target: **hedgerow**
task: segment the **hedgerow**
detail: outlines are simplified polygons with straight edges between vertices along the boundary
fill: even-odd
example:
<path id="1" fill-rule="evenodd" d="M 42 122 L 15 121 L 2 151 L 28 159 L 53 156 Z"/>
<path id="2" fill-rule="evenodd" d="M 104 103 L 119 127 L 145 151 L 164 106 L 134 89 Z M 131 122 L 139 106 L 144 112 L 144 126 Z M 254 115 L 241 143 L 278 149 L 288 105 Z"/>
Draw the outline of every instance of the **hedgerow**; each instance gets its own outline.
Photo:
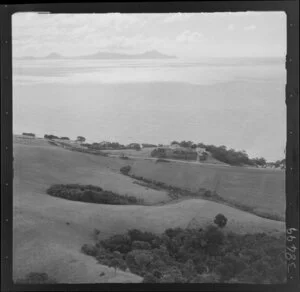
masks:
<path id="1" fill-rule="evenodd" d="M 56 184 L 51 186 L 51 187 L 47 189 L 47 194 L 53 196 L 75 201 L 79 201 L 83 202 L 103 204 L 122 205 L 127 205 L 132 204 L 134 205 L 139 204 L 143 204 L 143 200 L 137 198 L 133 196 L 121 195 L 114 193 L 110 191 L 106 191 L 99 187 L 91 185 L 69 184 Z"/>

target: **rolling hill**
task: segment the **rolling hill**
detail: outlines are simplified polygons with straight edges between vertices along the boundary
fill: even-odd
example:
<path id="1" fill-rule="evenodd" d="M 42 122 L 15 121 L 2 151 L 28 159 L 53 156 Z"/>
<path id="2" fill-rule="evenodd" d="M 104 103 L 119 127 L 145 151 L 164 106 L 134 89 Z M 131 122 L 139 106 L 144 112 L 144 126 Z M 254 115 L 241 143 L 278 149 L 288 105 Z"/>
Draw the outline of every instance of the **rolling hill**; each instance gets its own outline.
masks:
<path id="1" fill-rule="evenodd" d="M 190 199 L 168 205 L 167 193 L 148 189 L 133 183 L 132 179 L 119 173 L 119 169 L 128 163 L 119 158 L 98 156 L 70 151 L 57 146 L 53 146 L 43 139 L 28 139 L 14 138 L 13 234 L 13 278 L 18 279 L 31 272 L 45 272 L 51 277 L 62 283 L 131 282 L 141 282 L 142 278 L 128 272 L 119 271 L 115 274 L 113 269 L 99 264 L 92 258 L 81 253 L 80 249 L 82 245 L 93 241 L 92 234 L 94 228 L 100 229 L 100 236 L 104 238 L 117 233 L 122 233 L 128 229 L 135 228 L 159 233 L 170 227 L 185 227 L 192 223 L 201 226 L 212 222 L 214 216 L 218 213 L 223 213 L 228 219 L 228 224 L 225 229 L 241 233 L 254 232 L 280 233 L 284 231 L 284 223 L 266 219 L 218 203 L 197 199 Z M 104 205 L 70 201 L 46 195 L 46 188 L 55 183 L 69 183 L 92 184 L 123 194 L 129 193 L 144 198 L 148 203 L 163 202 L 167 203 L 160 206 L 124 206 Z M 99 276 L 103 271 L 105 276 Z M 136 164 L 139 169 L 143 166 Z"/>

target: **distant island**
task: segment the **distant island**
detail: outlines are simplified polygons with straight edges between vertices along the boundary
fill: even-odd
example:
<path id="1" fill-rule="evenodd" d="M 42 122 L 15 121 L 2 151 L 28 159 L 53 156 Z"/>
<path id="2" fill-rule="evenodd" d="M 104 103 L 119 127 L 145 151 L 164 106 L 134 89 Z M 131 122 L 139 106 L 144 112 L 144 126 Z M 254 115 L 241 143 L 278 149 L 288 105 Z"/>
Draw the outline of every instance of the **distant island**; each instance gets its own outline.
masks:
<path id="1" fill-rule="evenodd" d="M 16 58 L 19 59 L 25 60 L 44 59 L 51 59 L 55 60 L 60 59 L 110 59 L 172 59 L 177 58 L 176 56 L 168 55 L 159 52 L 155 50 L 151 50 L 143 53 L 137 54 L 114 53 L 112 52 L 99 52 L 94 54 L 79 56 L 75 56 L 69 57 L 63 56 L 57 53 L 50 53 L 49 55 L 42 57 L 38 57 L 28 56 Z"/>

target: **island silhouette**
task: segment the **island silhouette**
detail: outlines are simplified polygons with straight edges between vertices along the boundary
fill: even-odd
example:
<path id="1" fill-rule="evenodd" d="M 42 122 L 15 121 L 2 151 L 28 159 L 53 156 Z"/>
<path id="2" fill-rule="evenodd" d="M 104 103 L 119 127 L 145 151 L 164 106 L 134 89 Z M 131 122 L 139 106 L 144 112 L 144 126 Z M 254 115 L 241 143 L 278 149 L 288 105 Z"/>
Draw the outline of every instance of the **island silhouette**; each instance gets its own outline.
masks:
<path id="1" fill-rule="evenodd" d="M 175 56 L 164 54 L 156 50 L 150 50 L 152 51 L 147 51 L 143 53 L 135 54 L 116 53 L 112 52 L 98 52 L 94 54 L 85 55 L 77 56 L 64 56 L 55 52 L 54 52 L 42 57 L 27 56 L 18 58 L 19 59 L 54 59 L 52 60 L 61 59 L 171 59 L 178 58 Z"/>

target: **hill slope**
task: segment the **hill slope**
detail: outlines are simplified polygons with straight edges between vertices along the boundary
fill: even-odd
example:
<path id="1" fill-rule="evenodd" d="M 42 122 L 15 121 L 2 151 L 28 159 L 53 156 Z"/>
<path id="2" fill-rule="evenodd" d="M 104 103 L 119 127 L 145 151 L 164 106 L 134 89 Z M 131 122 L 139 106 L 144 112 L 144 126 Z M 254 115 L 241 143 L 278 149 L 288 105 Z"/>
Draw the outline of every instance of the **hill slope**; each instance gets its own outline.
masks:
<path id="1" fill-rule="evenodd" d="M 78 183 L 99 185 L 105 188 L 116 186 L 117 191 L 121 185 L 130 190 L 132 183 L 129 178 L 121 176 L 118 171 L 124 162 L 120 159 L 103 157 L 69 151 L 59 147 L 51 146 L 42 139 L 33 139 L 28 145 L 15 141 L 14 146 L 14 174 L 13 239 L 13 278 L 18 279 L 30 272 L 45 272 L 59 282 L 70 283 L 119 282 L 141 282 L 141 278 L 133 274 L 119 271 L 115 275 L 113 269 L 97 264 L 94 259 L 81 253 L 80 249 L 83 243 L 92 242 L 92 232 L 94 228 L 99 229 L 103 238 L 116 233 L 122 233 L 129 228 L 137 228 L 157 232 L 163 232 L 166 228 L 179 226 L 186 227 L 192 222 L 199 226 L 210 222 L 217 213 L 223 213 L 228 219 L 228 225 L 227 230 L 233 230 L 237 232 L 257 232 L 262 231 L 278 233 L 284 231 L 284 223 L 265 219 L 256 216 L 221 204 L 197 199 L 183 201 L 179 203 L 160 206 L 118 206 L 93 204 L 70 201 L 49 196 L 44 192 L 52 183 Z M 140 186 L 134 185 L 141 189 L 135 189 L 136 194 L 142 190 L 144 197 L 147 190 Z M 102 272 L 106 273 L 103 277 L 98 276 Z M 157 197 L 166 195 L 160 192 Z"/>
<path id="2" fill-rule="evenodd" d="M 219 196 L 237 205 L 240 204 L 246 205 L 253 209 L 253 212 L 257 214 L 269 214 L 284 220 L 285 216 L 285 174 L 283 170 L 264 169 L 237 167 L 229 167 L 221 165 L 214 165 L 194 163 L 151 163 L 150 161 L 136 160 L 132 167 L 132 174 L 149 179 L 166 183 L 166 184 L 182 188 L 187 188 L 196 191 L 200 188 L 204 188 L 217 192 Z"/>

